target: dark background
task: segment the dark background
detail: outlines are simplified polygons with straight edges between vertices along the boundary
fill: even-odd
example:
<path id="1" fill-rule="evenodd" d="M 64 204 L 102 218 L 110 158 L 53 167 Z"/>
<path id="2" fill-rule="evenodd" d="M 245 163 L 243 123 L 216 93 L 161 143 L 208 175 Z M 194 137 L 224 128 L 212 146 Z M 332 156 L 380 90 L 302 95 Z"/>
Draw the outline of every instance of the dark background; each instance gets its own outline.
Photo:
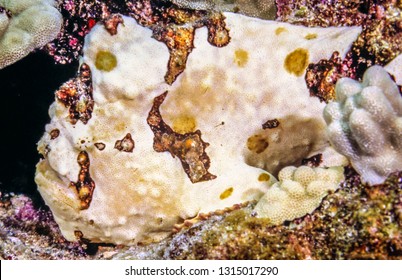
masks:
<path id="1" fill-rule="evenodd" d="M 74 76 L 78 68 L 78 63 L 67 65 L 56 65 L 50 56 L 41 52 L 36 52 L 17 62 L 0 70 L 0 153 L 1 157 L 0 168 L 0 192 L 26 193 L 38 201 L 39 195 L 34 180 L 35 166 L 40 158 L 36 148 L 36 144 L 44 132 L 45 126 L 49 121 L 48 108 L 54 100 L 54 91 L 63 83 Z"/>

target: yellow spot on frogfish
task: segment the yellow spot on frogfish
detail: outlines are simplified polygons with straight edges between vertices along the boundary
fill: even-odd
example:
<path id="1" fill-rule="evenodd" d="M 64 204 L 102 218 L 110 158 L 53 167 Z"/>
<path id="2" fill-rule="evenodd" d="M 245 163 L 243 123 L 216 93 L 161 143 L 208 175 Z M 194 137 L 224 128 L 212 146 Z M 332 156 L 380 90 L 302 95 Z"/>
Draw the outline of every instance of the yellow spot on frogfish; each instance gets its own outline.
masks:
<path id="1" fill-rule="evenodd" d="M 234 189 L 232 188 L 234 187 L 231 187 L 225 190 L 225 191 L 221 193 L 220 198 L 222 200 L 227 198 L 232 194 Z"/>
<path id="2" fill-rule="evenodd" d="M 265 181 L 269 181 L 270 179 L 270 175 L 266 173 L 261 173 L 258 178 L 258 181 L 262 182 Z"/>
<path id="3" fill-rule="evenodd" d="M 315 33 L 311 33 L 307 34 L 304 38 L 308 40 L 316 39 L 317 38 L 317 34 Z"/>
<path id="4" fill-rule="evenodd" d="M 239 67 L 243 67 L 247 64 L 248 60 L 248 52 L 242 49 L 239 49 L 235 51 L 234 63 L 236 63 Z"/>
<path id="5" fill-rule="evenodd" d="M 288 30 L 284 27 L 278 27 L 277 29 L 276 27 L 275 34 L 276 35 L 280 35 L 282 33 L 287 31 Z"/>
<path id="6" fill-rule="evenodd" d="M 115 68 L 117 64 L 117 60 L 115 55 L 108 51 L 98 51 L 97 55 L 96 53 L 95 65 L 98 70 L 109 72 Z"/>
<path id="7" fill-rule="evenodd" d="M 174 117 L 173 124 L 173 130 L 178 133 L 183 134 L 187 133 L 194 132 L 196 127 L 196 122 L 195 118 L 190 116 L 183 115 L 175 118 Z"/>
<path id="8" fill-rule="evenodd" d="M 284 62 L 284 67 L 288 72 L 297 76 L 301 76 L 304 72 L 308 65 L 309 61 L 309 55 L 308 50 L 302 48 L 298 48 L 292 52 L 287 55 Z"/>

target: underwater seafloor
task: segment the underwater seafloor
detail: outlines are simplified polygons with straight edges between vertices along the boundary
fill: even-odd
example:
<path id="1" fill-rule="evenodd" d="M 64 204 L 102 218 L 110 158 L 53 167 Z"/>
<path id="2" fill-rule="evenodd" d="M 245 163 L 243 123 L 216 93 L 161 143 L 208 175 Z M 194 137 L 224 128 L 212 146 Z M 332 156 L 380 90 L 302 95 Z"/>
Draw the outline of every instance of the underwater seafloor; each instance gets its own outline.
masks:
<path id="1" fill-rule="evenodd" d="M 393 172 L 383 184 L 370 186 L 362 183 L 359 175 L 350 167 L 345 168 L 345 180 L 337 191 L 326 196 L 319 207 L 312 213 L 274 227 L 267 220 L 254 217 L 252 210 L 253 203 L 228 213 L 215 213 L 210 217 L 178 232 L 159 243 L 126 247 L 107 244 L 95 244 L 84 242 L 70 242 L 64 239 L 50 211 L 41 199 L 34 181 L 35 166 L 39 159 L 36 144 L 43 133 L 44 126 L 49 121 L 48 108 L 54 99 L 54 92 L 62 83 L 75 76 L 84 36 L 95 20 L 100 20 L 102 7 L 106 7 L 112 12 L 127 13 L 127 3 L 147 2 L 154 8 L 172 4 L 168 1 L 139 1 L 107 0 L 91 1 L 57 0 L 64 19 L 64 28 L 59 37 L 48 45 L 0 71 L 0 91 L 2 97 L 0 115 L 2 133 L 0 149 L 3 161 L 0 171 L 0 259 L 402 259 L 402 172 Z M 293 1 L 269 1 L 245 0 L 221 1 L 217 0 L 215 6 L 207 5 L 208 9 L 231 10 L 251 16 L 308 26 L 362 26 L 363 30 L 344 62 L 329 61 L 311 68 L 315 79 L 322 79 L 319 72 L 323 69 L 341 69 L 342 63 L 348 64 L 348 72 L 342 74 L 360 80 L 366 68 L 375 64 L 383 66 L 402 53 L 402 0 L 372 1 L 346 0 L 338 1 L 297 0 Z M 310 92 L 325 100 L 319 87 L 310 86 Z M 189 1 L 171 1 L 185 8 L 194 8 Z M 192 1 L 210 3 L 214 1 Z M 81 2 L 75 6 L 71 4 Z"/>

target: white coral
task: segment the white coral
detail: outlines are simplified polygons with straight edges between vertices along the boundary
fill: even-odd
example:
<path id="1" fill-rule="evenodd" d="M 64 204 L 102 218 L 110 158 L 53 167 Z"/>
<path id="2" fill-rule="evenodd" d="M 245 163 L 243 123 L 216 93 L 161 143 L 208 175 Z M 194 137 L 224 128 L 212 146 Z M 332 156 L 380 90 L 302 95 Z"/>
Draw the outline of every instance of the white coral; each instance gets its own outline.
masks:
<path id="1" fill-rule="evenodd" d="M 293 220 L 312 212 L 319 206 L 323 198 L 327 195 L 329 191 L 335 191 L 338 187 L 339 183 L 344 180 L 343 167 L 332 167 L 328 169 L 320 168 L 313 168 L 306 166 L 302 166 L 298 168 L 291 166 L 282 169 L 279 173 L 279 181 L 272 185 L 265 195 L 258 202 L 254 209 L 258 217 L 265 218 L 269 218 L 272 224 L 279 224 L 287 220 Z"/>
<path id="2" fill-rule="evenodd" d="M 24 57 L 35 49 L 43 46 L 47 43 L 55 38 L 61 29 L 62 21 L 62 16 L 54 6 L 55 1 L 51 0 L 0 0 L 0 6 L 11 13 L 7 14 L 5 10 L 0 15 L 0 70 Z"/>
<path id="3" fill-rule="evenodd" d="M 372 184 L 382 183 L 390 173 L 402 169 L 402 100 L 397 86 L 383 68 L 379 66 L 373 66 L 365 72 L 362 83 L 348 78 L 339 79 L 336 86 L 336 101 L 327 105 L 324 112 L 324 117 L 328 125 L 328 131 L 330 140 L 335 149 L 349 158 L 353 166 L 365 182 Z"/>

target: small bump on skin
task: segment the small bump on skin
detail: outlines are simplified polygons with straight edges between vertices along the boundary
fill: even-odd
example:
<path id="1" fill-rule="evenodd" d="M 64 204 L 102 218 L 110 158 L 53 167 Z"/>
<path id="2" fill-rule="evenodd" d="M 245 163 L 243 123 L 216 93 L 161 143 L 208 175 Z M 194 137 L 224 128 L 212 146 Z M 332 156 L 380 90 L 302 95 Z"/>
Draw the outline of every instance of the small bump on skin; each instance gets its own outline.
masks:
<path id="1" fill-rule="evenodd" d="M 106 147 L 107 146 L 103 143 L 97 142 L 99 143 L 96 143 L 94 144 L 97 149 L 101 151 L 105 149 Z"/>

